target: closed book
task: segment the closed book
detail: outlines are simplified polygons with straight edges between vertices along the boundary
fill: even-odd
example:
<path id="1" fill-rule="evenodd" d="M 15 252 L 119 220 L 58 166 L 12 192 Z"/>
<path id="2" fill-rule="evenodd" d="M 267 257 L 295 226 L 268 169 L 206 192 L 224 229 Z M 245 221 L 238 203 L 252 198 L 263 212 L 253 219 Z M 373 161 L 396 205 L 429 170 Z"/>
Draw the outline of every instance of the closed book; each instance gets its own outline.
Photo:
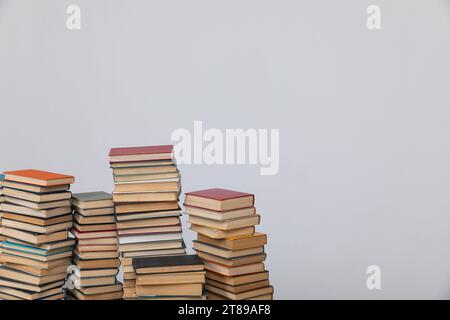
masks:
<path id="1" fill-rule="evenodd" d="M 44 218 L 51 218 L 59 216 L 64 215 L 70 214 L 72 211 L 70 206 L 61 207 L 50 209 L 44 209 L 42 210 L 29 208 L 17 205 L 10 204 L 5 202 L 2 206 L 2 210 L 5 212 L 14 213 L 34 217 L 46 219 Z"/>
<path id="2" fill-rule="evenodd" d="M 129 182 L 115 183 L 114 192 L 136 192 L 155 191 L 176 190 L 180 190 L 180 178 L 175 178 L 173 179 L 161 179 L 157 180 L 145 181 Z"/>
<path id="3" fill-rule="evenodd" d="M 226 238 L 244 236 L 251 235 L 255 232 L 255 228 L 253 226 L 236 229 L 228 230 L 224 231 L 224 230 L 215 229 L 208 227 L 197 225 L 192 224 L 190 228 L 191 230 L 195 232 L 206 236 L 210 238 L 217 239 L 222 239 Z"/>
<path id="4" fill-rule="evenodd" d="M 114 205 L 111 194 L 101 191 L 97 191 L 93 192 L 75 193 L 72 196 L 72 204 L 78 208 L 85 209 L 89 209 L 100 208 L 111 207 Z"/>
<path id="5" fill-rule="evenodd" d="M 209 189 L 186 193 L 185 204 L 191 206 L 203 208 L 211 210 L 222 211 L 226 211 L 233 210 L 250 207 L 253 207 L 254 203 L 254 195 L 252 194 L 229 190 L 217 188 L 212 188 L 214 189 Z"/>
<path id="6" fill-rule="evenodd" d="M 224 258 L 228 259 L 245 256 L 263 253 L 265 248 L 262 246 L 243 249 L 235 250 L 228 249 L 219 247 L 195 240 L 193 242 L 193 250 L 199 251 L 211 254 Z"/>
<path id="7" fill-rule="evenodd" d="M 161 145 L 159 146 L 152 146 L 132 147 L 112 148 L 109 153 L 109 159 L 110 163 L 121 162 L 133 162 L 137 161 L 160 160 L 168 160 L 172 159 L 173 155 L 173 145 Z"/>
<path id="8" fill-rule="evenodd" d="M 47 186 L 64 185 L 71 184 L 76 180 L 73 176 L 62 174 L 32 169 L 23 170 L 11 171 L 5 172 L 5 180 L 13 181 L 30 184 L 42 186 Z"/>
<path id="9" fill-rule="evenodd" d="M 43 202 L 47 202 L 63 200 L 67 200 L 71 198 L 71 192 L 67 191 L 61 191 L 49 193 L 38 193 L 10 188 L 3 188 L 3 192 L 6 196 L 10 196 L 16 198 L 39 203 Z"/>
<path id="10" fill-rule="evenodd" d="M 117 220 L 116 225 L 118 229 L 138 228 L 149 227 L 155 227 L 175 225 L 179 225 L 180 223 L 180 218 L 178 217 L 169 217 L 167 218 L 157 218 L 145 219 L 125 221 L 118 221 Z"/>
<path id="11" fill-rule="evenodd" d="M 167 210 L 179 210 L 178 201 L 164 201 L 160 202 L 137 203 L 123 204 L 116 204 L 115 206 L 117 214 L 122 214 L 142 212 L 160 211 Z"/>
<path id="12" fill-rule="evenodd" d="M 177 201 L 180 193 L 180 189 L 175 190 L 163 191 L 158 191 L 138 192 L 134 193 L 130 192 L 113 192 L 113 198 L 114 202 L 120 203 L 135 202 L 149 202 L 172 201 Z"/>
<path id="13" fill-rule="evenodd" d="M 41 210 L 52 209 L 62 207 L 66 207 L 70 206 L 71 202 L 69 199 L 65 200 L 52 201 L 48 202 L 36 202 L 20 199 L 14 197 L 8 196 L 6 196 L 6 201 L 10 203 L 18 205 L 37 210 Z"/>
<path id="14" fill-rule="evenodd" d="M 191 216 L 193 216 L 205 218 L 219 221 L 223 221 L 233 219 L 245 217 L 250 216 L 256 214 L 256 210 L 254 207 L 244 208 L 234 210 L 222 211 L 218 211 L 210 210 L 202 208 L 194 207 L 185 205 L 185 212 Z"/>
<path id="15" fill-rule="evenodd" d="M 204 264 L 202 260 L 196 255 L 183 255 L 181 256 L 153 257 L 143 258 L 139 258 L 133 259 L 133 266 L 137 274 L 159 273 L 172 272 L 195 271 L 200 271 L 204 269 Z"/>
<path id="16" fill-rule="evenodd" d="M 41 186 L 24 183 L 17 182 L 13 181 L 4 181 L 6 180 L 2 181 L 2 186 L 5 187 L 21 190 L 38 193 L 47 193 L 61 191 L 67 191 L 71 188 L 69 184 L 63 185 L 50 186 L 44 187 L 46 186 Z"/>
<path id="17" fill-rule="evenodd" d="M 13 238 L 37 245 L 41 244 L 54 242 L 64 240 L 66 240 L 68 236 L 67 230 L 58 231 L 50 234 L 41 234 L 30 232 L 28 232 L 2 226 L 0 230 L 1 234 L 7 237 Z"/>
<path id="18" fill-rule="evenodd" d="M 260 296 L 271 294 L 273 294 L 273 287 L 269 286 L 263 288 L 259 288 L 244 292 L 240 293 L 235 293 L 229 292 L 223 289 L 207 284 L 206 287 L 207 291 L 210 292 L 209 291 L 225 297 L 232 300 L 242 300 Z"/>
<path id="19" fill-rule="evenodd" d="M 150 285 L 146 286 L 136 285 L 136 296 L 168 296 L 172 295 L 187 296 L 201 296 L 203 292 L 204 283 L 198 283 L 196 284 L 179 284 L 157 285 Z"/>
<path id="20" fill-rule="evenodd" d="M 134 243 L 147 242 L 162 241 L 177 240 L 181 240 L 182 238 L 182 234 L 180 233 L 169 233 L 167 234 L 158 234 L 148 235 L 126 236 L 119 236 L 119 244 L 125 244 Z"/>
<path id="21" fill-rule="evenodd" d="M 265 270 L 264 263 L 258 263 L 240 266 L 232 267 L 225 266 L 214 262 L 205 260 L 205 269 L 211 271 L 227 276 L 234 276 L 247 274 L 261 272 Z"/>
<path id="22" fill-rule="evenodd" d="M 253 235 L 236 237 L 232 238 L 218 239 L 213 239 L 205 236 L 199 233 L 197 239 L 200 242 L 206 243 L 215 246 L 227 249 L 234 250 L 244 249 L 264 246 L 267 242 L 267 238 L 266 234 L 260 233 L 254 233 Z"/>
<path id="23" fill-rule="evenodd" d="M 210 228 L 227 231 L 228 230 L 232 230 L 246 227 L 250 227 L 256 225 L 260 223 L 260 215 L 253 215 L 247 217 L 237 218 L 229 220 L 223 221 L 219 221 L 193 216 L 189 216 L 188 221 L 189 223 Z"/>
<path id="24" fill-rule="evenodd" d="M 131 167 L 113 168 L 113 173 L 116 178 L 125 176 L 134 175 L 146 175 L 172 173 L 178 173 L 178 168 L 174 165 L 163 165 L 161 166 L 145 166 L 137 167 L 135 166 Z M 142 180 L 158 179 L 156 176 L 148 176 L 148 178 Z M 115 181 L 118 182 L 120 181 Z"/>

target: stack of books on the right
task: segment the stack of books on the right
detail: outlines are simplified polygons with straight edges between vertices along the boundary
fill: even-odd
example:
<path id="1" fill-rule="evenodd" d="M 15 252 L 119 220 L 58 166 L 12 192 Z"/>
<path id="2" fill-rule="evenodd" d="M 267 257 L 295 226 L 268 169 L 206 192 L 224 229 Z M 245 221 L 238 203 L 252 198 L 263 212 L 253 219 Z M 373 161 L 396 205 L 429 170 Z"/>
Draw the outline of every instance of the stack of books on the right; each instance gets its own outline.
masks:
<path id="1" fill-rule="evenodd" d="M 269 273 L 265 269 L 264 263 L 266 256 L 263 246 L 268 242 L 265 234 L 255 232 L 255 225 L 259 224 L 260 218 L 254 206 L 254 195 L 252 194 L 222 189 L 208 189 L 199 191 L 186 193 L 185 204 L 185 211 L 189 216 L 188 221 L 191 225 L 191 230 L 198 233 L 198 237 L 193 243 L 193 247 L 199 257 L 204 260 L 206 272 L 206 287 L 208 299 L 213 300 L 223 299 L 240 300 L 248 299 L 269 300 L 273 299 L 273 288 L 269 282 Z"/>

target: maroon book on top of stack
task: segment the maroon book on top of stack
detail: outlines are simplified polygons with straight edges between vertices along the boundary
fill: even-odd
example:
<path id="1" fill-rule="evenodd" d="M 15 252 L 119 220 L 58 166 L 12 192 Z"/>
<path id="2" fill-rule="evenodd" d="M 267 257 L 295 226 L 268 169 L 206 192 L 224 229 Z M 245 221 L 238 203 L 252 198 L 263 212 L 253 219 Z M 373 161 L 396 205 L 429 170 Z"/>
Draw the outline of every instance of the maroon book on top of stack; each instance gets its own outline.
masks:
<path id="1" fill-rule="evenodd" d="M 221 299 L 241 300 L 246 299 L 273 299 L 273 288 L 269 282 L 269 274 L 264 265 L 266 257 L 264 246 L 267 242 L 267 235 L 255 231 L 255 226 L 261 222 L 254 206 L 254 194 L 216 188 L 186 193 L 185 204 L 185 212 L 188 216 L 188 221 L 191 225 L 190 229 L 197 233 L 197 240 L 194 240 L 193 247 L 199 257 L 204 260 L 206 272 L 206 283 L 207 297 L 212 300 Z"/>
<path id="2" fill-rule="evenodd" d="M 124 274 L 124 299 L 137 299 L 142 298 L 136 295 L 136 275 L 132 262 L 132 258 L 185 254 L 185 248 L 182 237 L 182 231 L 180 218 L 181 210 L 178 203 L 181 187 L 180 175 L 174 158 L 172 145 L 114 148 L 109 153 L 110 166 L 113 172 L 114 184 L 113 199 L 115 207 L 117 232 L 122 266 Z"/>

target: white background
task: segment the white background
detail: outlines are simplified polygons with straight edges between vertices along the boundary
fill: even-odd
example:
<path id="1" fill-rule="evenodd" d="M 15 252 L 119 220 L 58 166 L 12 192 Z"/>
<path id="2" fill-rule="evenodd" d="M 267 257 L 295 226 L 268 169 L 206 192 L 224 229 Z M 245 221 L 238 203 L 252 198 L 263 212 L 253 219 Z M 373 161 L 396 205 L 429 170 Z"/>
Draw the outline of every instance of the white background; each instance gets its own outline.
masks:
<path id="1" fill-rule="evenodd" d="M 257 0 L 199 1 L 39 0 L 0 0 L 0 102 L 1 114 L 0 167 L 4 170 L 35 168 L 76 175 L 75 191 L 112 190 L 112 179 L 107 157 L 109 147 L 167 144 L 175 128 L 192 129 L 194 120 L 202 120 L 206 128 L 280 128 L 281 170 L 277 176 L 260 176 L 258 166 L 182 166 L 183 190 L 188 191 L 210 187 L 223 187 L 254 193 L 262 222 L 258 230 L 269 234 L 267 267 L 278 299 L 344 298 L 450 298 L 450 89 L 450 2 L 443 0 L 351 0 L 269 1 Z M 366 287 L 366 267 L 373 263 L 382 267 L 382 291 L 369 291 Z M 366 7 L 375 3 L 382 8 L 382 30 L 370 32 L 366 27 Z M 69 4 L 78 4 L 82 11 L 82 30 L 66 30 L 66 9 Z M 188 246 L 193 235 L 186 231 Z"/>

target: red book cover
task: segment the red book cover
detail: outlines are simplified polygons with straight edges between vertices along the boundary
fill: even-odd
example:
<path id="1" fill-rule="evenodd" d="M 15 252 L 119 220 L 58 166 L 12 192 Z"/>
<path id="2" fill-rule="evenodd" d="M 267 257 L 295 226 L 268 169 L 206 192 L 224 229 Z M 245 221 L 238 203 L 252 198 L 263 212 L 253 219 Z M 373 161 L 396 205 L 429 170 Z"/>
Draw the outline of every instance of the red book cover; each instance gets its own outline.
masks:
<path id="1" fill-rule="evenodd" d="M 136 147 L 132 147 L 112 148 L 110 151 L 109 156 L 128 156 L 133 155 L 156 154 L 167 154 L 172 153 L 173 149 L 173 145 L 162 145 L 158 146 L 150 146 Z"/>
<path id="2" fill-rule="evenodd" d="M 211 188 L 213 189 L 208 189 L 186 193 L 186 195 L 190 195 L 211 199 L 221 201 L 226 200 L 243 197 L 254 196 L 253 194 L 241 192 L 230 190 L 218 188 Z"/>

